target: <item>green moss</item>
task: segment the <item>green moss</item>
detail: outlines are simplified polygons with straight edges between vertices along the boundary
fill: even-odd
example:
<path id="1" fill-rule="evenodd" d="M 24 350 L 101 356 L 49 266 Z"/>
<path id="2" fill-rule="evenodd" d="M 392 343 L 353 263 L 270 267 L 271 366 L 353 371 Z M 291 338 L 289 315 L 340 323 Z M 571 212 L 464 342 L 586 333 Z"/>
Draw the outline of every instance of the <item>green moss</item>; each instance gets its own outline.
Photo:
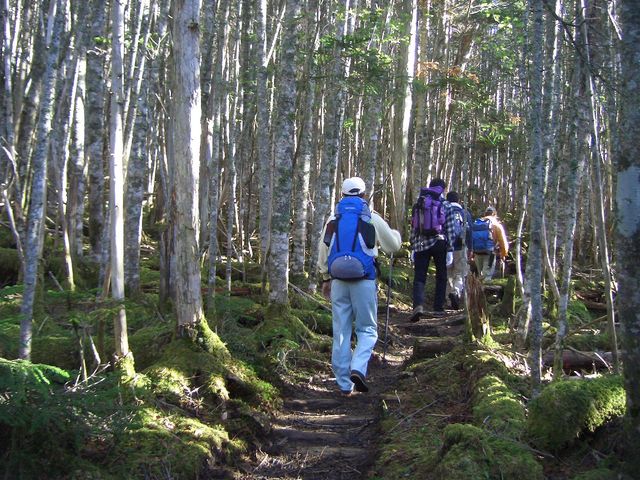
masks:
<path id="1" fill-rule="evenodd" d="M 528 435 L 533 443 L 542 448 L 553 450 L 557 450 L 570 445 L 582 432 L 592 432 L 612 418 L 625 415 L 626 399 L 622 377 L 609 375 L 592 379 L 572 380 L 562 380 L 549 384 L 529 406 L 529 417 L 527 425 Z"/>
<path id="2" fill-rule="evenodd" d="M 216 410 L 233 396 L 242 398 L 256 406 L 267 408 L 277 406 L 280 400 L 279 392 L 270 384 L 260 379 L 249 366 L 228 356 L 214 355 L 201 349 L 188 339 L 180 339 L 172 342 L 164 348 L 161 358 L 144 372 L 149 379 L 149 385 L 153 392 L 170 403 L 190 409 L 199 409 L 203 403 L 207 403 L 212 410 Z"/>
<path id="3" fill-rule="evenodd" d="M 525 427 L 525 413 L 524 406 L 518 395 L 499 378 L 493 375 L 488 375 L 478 381 L 475 387 L 473 414 L 475 424 L 484 426 L 499 434 L 510 438 L 517 439 L 521 437 Z"/>
<path id="4" fill-rule="evenodd" d="M 129 336 L 130 349 L 135 353 L 135 361 L 136 369 L 143 370 L 149 367 L 158 360 L 162 355 L 162 349 L 171 341 L 173 334 L 173 326 L 165 324 L 146 327 L 141 328 Z"/>
<path id="5" fill-rule="evenodd" d="M 210 426 L 194 418 L 178 415 L 169 415 L 159 410 L 151 408 L 143 408 L 135 416 L 130 427 L 119 440 L 117 449 L 122 455 L 114 455 L 124 460 L 121 466 L 113 465 L 113 473 L 122 473 L 125 477 L 144 478 L 169 478 L 182 479 L 199 478 L 206 471 L 207 465 L 214 465 L 221 458 L 223 445 L 229 441 L 226 431 L 221 426 Z"/>
<path id="6" fill-rule="evenodd" d="M 264 320 L 256 330 L 254 335 L 258 343 L 266 348 L 274 347 L 277 349 L 283 346 L 299 347 L 300 343 L 307 342 L 315 340 L 316 336 L 289 308 L 271 305 L 264 310 Z"/>
<path id="7" fill-rule="evenodd" d="M 586 472 L 581 473 L 573 477 L 572 480 L 617 480 L 619 477 L 617 473 L 609 469 L 605 468 L 597 468 L 597 469 Z"/>
<path id="8" fill-rule="evenodd" d="M 492 479 L 515 478 L 522 480 L 537 480 L 543 478 L 542 467 L 536 461 L 532 454 L 522 445 L 488 434 L 482 429 L 472 425 L 460 424 L 451 424 L 445 428 L 443 435 L 443 443 L 440 451 L 438 464 L 434 470 L 434 478 L 441 479 L 466 478 L 470 479 L 483 478 Z"/>
<path id="9" fill-rule="evenodd" d="M 584 304 L 584 303 L 580 301 L 575 299 L 571 299 L 567 307 L 567 320 L 570 325 L 578 325 L 592 321 L 592 315 Z"/>
<path id="10" fill-rule="evenodd" d="M 33 362 L 53 365 L 70 370 L 77 369 L 80 367 L 78 342 L 70 332 L 66 334 L 56 334 L 44 336 L 34 336 L 32 343 L 32 351 L 31 358 Z"/>
<path id="11" fill-rule="evenodd" d="M 605 331 L 601 333 L 580 333 L 572 334 L 566 338 L 565 345 L 583 351 L 595 351 L 593 350 L 607 351 L 611 346 L 611 341 L 609 333 Z"/>

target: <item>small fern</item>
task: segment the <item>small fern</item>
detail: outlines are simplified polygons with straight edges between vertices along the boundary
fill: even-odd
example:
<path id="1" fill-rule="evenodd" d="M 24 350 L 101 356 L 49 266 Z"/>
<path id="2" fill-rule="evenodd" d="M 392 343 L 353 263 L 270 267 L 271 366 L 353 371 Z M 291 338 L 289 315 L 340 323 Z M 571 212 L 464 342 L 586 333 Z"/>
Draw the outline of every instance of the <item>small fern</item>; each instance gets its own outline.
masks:
<path id="1" fill-rule="evenodd" d="M 90 386 L 71 389 L 66 387 L 71 374 L 54 366 L 32 363 L 25 361 L 11 361 L 0 358 L 0 436 L 4 441 L 0 442 L 0 478 L 4 475 L 15 479 L 40 478 L 43 471 L 47 471 L 47 478 L 63 478 L 77 462 L 88 439 L 117 422 L 126 421 L 114 401 L 113 386 L 107 378 L 101 379 L 99 391 Z"/>

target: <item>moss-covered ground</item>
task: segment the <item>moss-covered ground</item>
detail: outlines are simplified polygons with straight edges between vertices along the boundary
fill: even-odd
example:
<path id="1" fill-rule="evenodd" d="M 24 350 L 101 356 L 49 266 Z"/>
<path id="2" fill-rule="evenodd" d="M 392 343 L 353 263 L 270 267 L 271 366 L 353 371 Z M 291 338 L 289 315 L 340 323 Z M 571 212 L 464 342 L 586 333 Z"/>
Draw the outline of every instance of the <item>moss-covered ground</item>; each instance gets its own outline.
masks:
<path id="1" fill-rule="evenodd" d="M 178 338 L 170 307 L 159 307 L 157 266 L 151 261 L 142 266 L 142 293 L 126 301 L 130 347 L 133 352 L 136 374 L 128 379 L 109 367 L 113 354 L 113 320 L 116 309 L 95 290 L 80 288 L 74 293 L 58 291 L 47 283 L 34 323 L 32 363 L 16 361 L 20 324 L 21 286 L 8 286 L 0 290 L 0 439 L 0 474 L 7 478 L 119 479 L 124 478 L 235 478 L 251 454 L 270 435 L 269 416 L 280 408 L 290 385 L 299 384 L 329 363 L 331 344 L 331 315 L 319 296 L 291 294 L 290 308 L 269 306 L 260 290 L 259 271 L 251 266 L 246 271 L 254 274 L 247 283 L 235 277 L 231 296 L 220 292 L 207 316 L 207 326 L 196 339 Z M 616 479 L 623 468 L 618 448 L 625 397 L 619 377 L 601 375 L 548 382 L 538 398 L 530 401 L 527 365 L 521 352 L 512 352 L 513 331 L 509 326 L 520 299 L 506 306 L 500 297 L 490 298 L 493 335 L 491 346 L 465 345 L 439 357 L 407 363 L 395 390 L 387 395 L 383 403 L 377 458 L 368 477 L 383 479 L 414 478 L 437 479 Z M 607 349 L 609 339 L 604 326 L 574 295 L 569 310 L 570 333 L 566 344 L 579 350 Z M 384 261 L 381 266 L 380 306 L 386 305 L 389 278 L 394 308 L 409 310 L 412 273 L 407 261 L 397 260 L 392 268 Z M 551 346 L 555 330 L 554 319 L 548 317 L 544 343 Z M 88 265 L 78 285 L 92 284 L 97 277 Z M 432 282 L 428 283 L 427 297 L 432 294 Z M 506 286 L 507 278 L 493 283 Z"/>

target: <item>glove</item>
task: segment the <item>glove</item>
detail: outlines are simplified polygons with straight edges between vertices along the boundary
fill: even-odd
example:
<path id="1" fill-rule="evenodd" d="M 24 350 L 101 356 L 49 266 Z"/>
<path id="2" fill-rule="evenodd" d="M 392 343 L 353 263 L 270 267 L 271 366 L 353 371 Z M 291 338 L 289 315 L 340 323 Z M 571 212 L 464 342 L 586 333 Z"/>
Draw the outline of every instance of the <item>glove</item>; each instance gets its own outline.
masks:
<path id="1" fill-rule="evenodd" d="M 324 281 L 322 284 L 322 293 L 324 297 L 328 300 L 332 299 L 331 298 L 331 281 Z"/>
<path id="2" fill-rule="evenodd" d="M 453 264 L 453 252 L 447 252 L 446 255 L 446 265 L 447 267 Z"/>

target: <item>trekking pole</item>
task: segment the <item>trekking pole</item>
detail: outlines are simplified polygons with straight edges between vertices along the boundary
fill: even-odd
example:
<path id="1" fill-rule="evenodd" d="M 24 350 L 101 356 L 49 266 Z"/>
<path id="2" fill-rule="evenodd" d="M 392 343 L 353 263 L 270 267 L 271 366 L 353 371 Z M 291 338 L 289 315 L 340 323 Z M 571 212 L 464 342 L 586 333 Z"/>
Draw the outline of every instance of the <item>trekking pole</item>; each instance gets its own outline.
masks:
<path id="1" fill-rule="evenodd" d="M 393 253 L 391 253 L 389 265 L 389 276 L 388 280 L 387 301 L 386 311 L 385 328 L 384 340 L 383 355 L 383 363 L 386 362 L 386 356 L 388 336 L 388 331 L 390 311 L 391 292 L 392 276 L 393 257 Z"/>

